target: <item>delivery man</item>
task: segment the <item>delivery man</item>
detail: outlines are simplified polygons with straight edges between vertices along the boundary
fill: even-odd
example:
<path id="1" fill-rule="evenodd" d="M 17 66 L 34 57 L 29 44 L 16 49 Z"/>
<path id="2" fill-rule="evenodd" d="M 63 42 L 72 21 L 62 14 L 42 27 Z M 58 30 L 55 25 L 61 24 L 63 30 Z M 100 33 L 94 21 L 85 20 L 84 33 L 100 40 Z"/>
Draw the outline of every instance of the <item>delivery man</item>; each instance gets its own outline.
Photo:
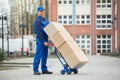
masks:
<path id="1" fill-rule="evenodd" d="M 47 47 L 48 43 L 48 37 L 46 33 L 45 33 L 43 29 L 49 24 L 49 21 L 45 18 L 43 17 L 44 13 L 44 8 L 41 6 L 40 5 L 37 9 L 38 13 L 38 17 L 36 19 L 34 23 L 34 32 L 36 35 L 36 54 L 35 52 L 33 66 L 34 75 L 40 75 L 41 74 L 38 69 L 39 68 L 39 64 L 41 61 L 41 68 L 42 74 L 52 74 L 53 72 L 48 71 L 46 64 L 47 63 L 48 51 L 48 45 Z"/>

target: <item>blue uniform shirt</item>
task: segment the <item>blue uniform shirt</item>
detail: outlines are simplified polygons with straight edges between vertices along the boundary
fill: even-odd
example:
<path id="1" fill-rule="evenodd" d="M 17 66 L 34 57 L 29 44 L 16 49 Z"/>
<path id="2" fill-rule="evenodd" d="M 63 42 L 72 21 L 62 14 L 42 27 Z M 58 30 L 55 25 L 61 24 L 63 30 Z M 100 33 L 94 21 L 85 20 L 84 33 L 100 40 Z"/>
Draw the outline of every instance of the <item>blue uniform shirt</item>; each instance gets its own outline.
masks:
<path id="1" fill-rule="evenodd" d="M 43 29 L 49 24 L 49 21 L 41 16 L 38 16 L 35 21 L 34 24 L 34 31 L 36 35 L 36 39 L 37 38 L 44 41 L 45 42 L 49 41 L 48 40 L 48 36 Z"/>

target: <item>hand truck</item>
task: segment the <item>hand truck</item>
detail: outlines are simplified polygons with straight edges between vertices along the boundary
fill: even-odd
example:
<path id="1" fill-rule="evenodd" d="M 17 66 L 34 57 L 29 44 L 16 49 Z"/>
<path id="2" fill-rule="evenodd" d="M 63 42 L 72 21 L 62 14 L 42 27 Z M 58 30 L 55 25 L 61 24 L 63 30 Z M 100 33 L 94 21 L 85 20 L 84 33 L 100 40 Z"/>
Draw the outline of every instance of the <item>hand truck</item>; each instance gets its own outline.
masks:
<path id="1" fill-rule="evenodd" d="M 54 46 L 55 47 L 54 52 L 55 56 L 57 57 L 61 64 L 62 64 L 63 68 L 60 72 L 63 76 L 65 73 L 70 74 L 73 72 L 75 74 L 79 73 L 78 72 L 78 71 L 79 70 L 75 69 L 70 68 L 70 67 L 67 63 L 63 56 L 62 57 L 61 52 L 59 56 L 57 49 L 54 45 L 55 44 L 51 43 L 47 45 L 50 46 Z"/>

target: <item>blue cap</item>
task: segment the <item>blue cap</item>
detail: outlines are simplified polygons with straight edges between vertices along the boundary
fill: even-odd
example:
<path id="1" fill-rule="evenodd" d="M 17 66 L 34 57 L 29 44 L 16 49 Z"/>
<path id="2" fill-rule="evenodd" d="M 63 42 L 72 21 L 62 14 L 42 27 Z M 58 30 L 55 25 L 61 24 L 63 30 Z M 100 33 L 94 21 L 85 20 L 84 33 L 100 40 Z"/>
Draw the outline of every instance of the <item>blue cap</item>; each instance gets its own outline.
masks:
<path id="1" fill-rule="evenodd" d="M 37 9 L 37 11 L 43 11 L 44 10 L 43 6 L 39 6 Z"/>

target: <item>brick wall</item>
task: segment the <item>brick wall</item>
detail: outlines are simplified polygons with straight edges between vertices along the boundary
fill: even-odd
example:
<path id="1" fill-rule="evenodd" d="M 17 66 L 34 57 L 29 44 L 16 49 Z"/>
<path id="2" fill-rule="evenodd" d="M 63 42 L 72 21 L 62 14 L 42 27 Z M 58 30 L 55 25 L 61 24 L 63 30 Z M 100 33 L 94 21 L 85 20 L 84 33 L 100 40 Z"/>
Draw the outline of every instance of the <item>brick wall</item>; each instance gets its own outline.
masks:
<path id="1" fill-rule="evenodd" d="M 118 22 L 117 27 L 118 31 L 117 29 L 118 34 L 117 32 L 118 36 L 117 35 L 118 39 L 117 42 L 118 40 L 118 50 L 120 53 L 120 0 L 116 0 L 119 2 L 117 2 L 118 6 L 117 4 L 118 9 L 117 7 L 118 11 L 117 9 L 117 16 L 118 14 L 117 19 L 117 24 Z"/>

